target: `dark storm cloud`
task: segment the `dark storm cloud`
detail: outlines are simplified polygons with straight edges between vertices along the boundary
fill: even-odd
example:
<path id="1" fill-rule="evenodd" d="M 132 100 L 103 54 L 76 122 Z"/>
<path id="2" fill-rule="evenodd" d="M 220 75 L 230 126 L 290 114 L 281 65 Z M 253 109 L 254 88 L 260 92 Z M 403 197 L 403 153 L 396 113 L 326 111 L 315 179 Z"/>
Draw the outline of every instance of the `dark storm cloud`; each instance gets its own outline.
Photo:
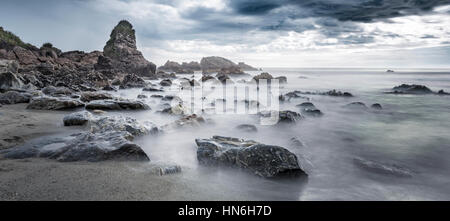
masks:
<path id="1" fill-rule="evenodd" d="M 261 0 L 229 0 L 228 4 L 236 13 L 246 15 L 264 15 L 278 8 L 285 7 L 298 7 L 297 13 L 288 15 L 292 18 L 295 17 L 299 18 L 310 17 L 330 17 L 342 21 L 370 22 L 379 19 L 384 19 L 408 15 L 420 14 L 429 11 L 438 6 L 450 4 L 450 0 L 281 0 L 277 1 Z"/>

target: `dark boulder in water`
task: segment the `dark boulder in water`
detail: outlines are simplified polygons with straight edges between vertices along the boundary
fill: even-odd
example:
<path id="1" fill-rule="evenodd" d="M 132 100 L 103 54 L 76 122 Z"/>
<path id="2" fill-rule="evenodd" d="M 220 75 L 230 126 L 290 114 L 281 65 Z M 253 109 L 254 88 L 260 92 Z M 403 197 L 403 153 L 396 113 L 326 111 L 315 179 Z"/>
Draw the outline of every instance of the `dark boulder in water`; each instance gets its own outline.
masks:
<path id="1" fill-rule="evenodd" d="M 304 118 L 301 114 L 293 111 L 286 110 L 284 111 L 278 111 L 270 112 L 266 111 L 260 112 L 258 114 L 261 118 L 266 119 L 271 122 L 267 122 L 274 125 L 279 124 L 291 124 L 295 123 Z M 273 114 L 278 114 L 278 118 L 274 117 Z"/>
<path id="2" fill-rule="evenodd" d="M 301 113 L 307 116 L 315 117 L 319 117 L 323 116 L 323 112 L 322 114 L 321 110 L 317 109 L 303 108 L 305 109 L 302 109 Z"/>
<path id="3" fill-rule="evenodd" d="M 92 114 L 86 111 L 82 111 L 82 112 L 73 113 L 66 116 L 63 119 L 64 126 L 80 126 L 85 124 L 92 118 Z"/>
<path id="4" fill-rule="evenodd" d="M 313 103 L 309 102 L 305 102 L 303 103 L 295 106 L 300 107 L 301 111 L 301 113 L 307 116 L 318 117 L 322 116 L 324 114 L 320 111 L 322 110 L 317 109 Z"/>
<path id="5" fill-rule="evenodd" d="M 243 124 L 239 125 L 235 128 L 241 131 L 248 132 L 256 132 L 258 131 L 256 126 L 249 124 Z"/>
<path id="6" fill-rule="evenodd" d="M 304 117 L 300 114 L 296 112 L 287 110 L 285 111 L 280 111 L 279 114 L 279 123 L 295 123 L 303 118 Z"/>
<path id="7" fill-rule="evenodd" d="M 160 84 L 162 86 L 171 86 L 172 85 L 172 81 L 169 79 L 165 79 L 161 81 Z"/>
<path id="8" fill-rule="evenodd" d="M 343 107 L 345 107 L 350 109 L 361 110 L 365 110 L 369 108 L 362 102 L 354 102 L 349 104 L 348 104 Z"/>
<path id="9" fill-rule="evenodd" d="M 382 104 L 376 103 L 374 104 L 372 104 L 371 107 L 372 109 L 381 110 L 383 109 L 381 105 Z"/>
<path id="10" fill-rule="evenodd" d="M 412 177 L 412 171 L 411 171 L 406 168 L 396 165 L 387 165 L 380 163 L 360 158 L 356 158 L 352 160 L 354 161 L 353 162 L 357 167 L 370 172 L 383 175 L 386 175 L 398 177 Z"/>
<path id="11" fill-rule="evenodd" d="M 419 85 L 413 84 L 411 85 L 407 84 L 403 84 L 399 86 L 397 86 L 392 89 L 394 94 L 432 94 L 433 92 L 432 90 L 427 87 L 423 85 Z"/>
<path id="12" fill-rule="evenodd" d="M 308 108 L 312 109 L 316 108 L 314 104 L 310 102 L 304 102 L 295 106 L 298 106 L 296 107 L 304 108 Z"/>
<path id="13" fill-rule="evenodd" d="M 446 92 L 445 91 L 441 89 L 442 90 L 439 90 L 437 94 L 440 95 L 450 95 L 450 93 Z"/>
<path id="14" fill-rule="evenodd" d="M 211 166 L 228 166 L 240 168 L 253 173 L 259 176 L 267 178 L 277 177 L 289 175 L 292 176 L 302 176 L 307 175 L 304 170 L 300 167 L 297 156 L 283 147 L 263 144 L 254 141 L 228 137 L 214 136 L 210 139 L 196 139 L 196 143 L 198 147 L 197 152 L 197 158 L 200 164 Z"/>

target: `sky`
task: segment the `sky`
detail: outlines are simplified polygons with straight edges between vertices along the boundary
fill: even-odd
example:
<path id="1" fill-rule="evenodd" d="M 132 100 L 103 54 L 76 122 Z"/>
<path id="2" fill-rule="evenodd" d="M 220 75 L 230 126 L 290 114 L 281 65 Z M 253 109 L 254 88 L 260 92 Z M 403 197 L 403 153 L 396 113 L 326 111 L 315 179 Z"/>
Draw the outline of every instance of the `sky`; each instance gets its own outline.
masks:
<path id="1" fill-rule="evenodd" d="M 341 67 L 390 68 L 450 68 L 450 0 L 242 0 L 39 0 L 2 0 L 0 10 L 0 26 L 20 36 L 24 41 L 39 46 L 48 41 L 64 51 L 77 50 L 87 51 L 102 50 L 112 29 L 120 20 L 125 19 L 131 22 L 136 30 L 138 49 L 142 51 L 146 58 L 158 65 L 163 65 L 167 60 L 178 61 L 197 61 L 206 56 L 223 56 L 236 62 L 242 61 L 257 67 L 319 67 L 324 68 Z"/>

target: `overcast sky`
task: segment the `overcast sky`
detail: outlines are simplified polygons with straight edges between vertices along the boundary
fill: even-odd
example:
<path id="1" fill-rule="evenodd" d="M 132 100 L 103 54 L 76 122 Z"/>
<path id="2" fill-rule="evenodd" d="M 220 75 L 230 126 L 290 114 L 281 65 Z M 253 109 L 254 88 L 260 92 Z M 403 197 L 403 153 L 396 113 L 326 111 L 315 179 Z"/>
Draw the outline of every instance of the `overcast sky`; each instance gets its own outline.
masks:
<path id="1" fill-rule="evenodd" d="M 199 61 L 202 57 L 214 55 L 226 57 L 236 61 L 242 61 L 258 67 L 349 67 L 412 68 L 417 67 L 434 68 L 450 68 L 450 0 L 254 0 L 62 0 L 2 0 L 0 4 L 0 26 L 17 34 L 25 41 L 39 46 L 45 42 L 50 42 L 64 51 L 73 50 L 89 51 L 102 49 L 113 27 L 122 19 L 128 20 L 133 24 L 137 34 L 138 47 L 147 59 L 160 66 L 167 60 L 184 61 Z"/>

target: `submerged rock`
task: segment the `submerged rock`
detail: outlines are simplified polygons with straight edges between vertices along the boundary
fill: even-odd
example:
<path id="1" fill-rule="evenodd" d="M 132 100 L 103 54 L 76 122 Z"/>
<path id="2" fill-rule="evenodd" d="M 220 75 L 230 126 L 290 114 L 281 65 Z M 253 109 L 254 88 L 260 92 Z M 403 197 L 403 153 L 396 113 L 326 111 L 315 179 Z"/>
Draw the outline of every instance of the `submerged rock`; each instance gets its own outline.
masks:
<path id="1" fill-rule="evenodd" d="M 31 94 L 27 93 L 22 93 L 15 91 L 10 91 L 0 94 L 0 104 L 11 104 L 24 103 L 28 103 L 30 100 L 32 96 Z"/>
<path id="2" fill-rule="evenodd" d="M 270 112 L 266 111 L 260 112 L 258 114 L 260 117 L 269 119 L 270 120 L 277 120 L 271 115 L 278 113 L 279 117 L 277 122 L 272 122 L 272 121 L 269 123 L 276 124 L 291 124 L 295 123 L 300 120 L 304 118 L 301 114 L 293 111 L 285 110 L 286 111 L 282 111 L 276 112 L 278 111 Z"/>
<path id="3" fill-rule="evenodd" d="M 413 84 L 411 85 L 407 84 L 404 84 L 397 86 L 392 89 L 394 94 L 432 94 L 433 92 L 427 87 L 423 85 L 419 85 Z"/>
<path id="4" fill-rule="evenodd" d="M 376 103 L 374 104 L 372 104 L 371 107 L 373 109 L 379 110 L 383 109 L 381 105 L 382 104 Z"/>
<path id="5" fill-rule="evenodd" d="M 388 175 L 398 177 L 412 177 L 412 171 L 411 171 L 406 168 L 396 165 L 387 165 L 372 161 L 367 160 L 360 158 L 355 158 L 354 160 L 353 158 L 353 163 L 358 167 L 364 170 L 375 173 L 383 175 Z"/>
<path id="6" fill-rule="evenodd" d="M 161 81 L 160 84 L 162 86 L 171 86 L 172 85 L 172 81 L 169 79 L 165 79 Z"/>
<path id="7" fill-rule="evenodd" d="M 165 90 L 155 88 L 153 87 L 147 87 L 143 88 L 143 91 L 154 92 L 162 92 Z"/>
<path id="8" fill-rule="evenodd" d="M 87 104 L 86 105 L 86 109 L 87 109 L 96 110 L 94 109 L 103 110 L 145 110 L 150 109 L 150 107 L 142 102 L 141 101 L 124 99 L 123 100 L 119 100 L 115 99 L 117 100 L 96 100 L 92 101 Z"/>
<path id="9" fill-rule="evenodd" d="M 84 105 L 84 103 L 74 99 L 66 98 L 44 97 L 38 97 L 32 99 L 27 107 L 27 109 L 48 110 L 63 110 L 72 109 L 85 106 Z"/>
<path id="10" fill-rule="evenodd" d="M 302 114 L 309 116 L 315 117 L 319 117 L 323 115 L 323 114 L 320 110 L 316 108 L 314 104 L 310 102 L 305 102 L 303 103 L 295 106 L 300 107 Z"/>
<path id="11" fill-rule="evenodd" d="M 280 111 L 279 114 L 279 123 L 295 123 L 300 120 L 303 119 L 303 116 L 300 114 L 296 112 L 287 110 L 285 111 Z"/>
<path id="12" fill-rule="evenodd" d="M 256 132 L 258 131 L 256 126 L 249 124 L 243 124 L 239 125 L 235 128 L 241 131 L 248 132 Z"/>
<path id="13" fill-rule="evenodd" d="M 369 108 L 362 102 L 354 102 L 349 104 L 348 104 L 343 107 L 345 107 L 350 109 L 354 109 L 365 110 Z"/>
<path id="14" fill-rule="evenodd" d="M 197 152 L 197 158 L 199 162 L 204 165 L 225 166 L 237 167 L 251 172 L 259 176 L 267 178 L 276 177 L 287 175 L 292 175 L 296 176 L 301 175 L 307 175 L 302 169 L 298 162 L 297 156 L 286 149 L 282 147 L 262 144 L 255 141 L 228 137 L 214 136 L 210 139 L 197 139 L 195 140 L 198 147 Z"/>
<path id="15" fill-rule="evenodd" d="M 292 92 L 298 94 L 311 95 L 321 95 L 326 96 L 343 97 L 353 97 L 353 95 L 351 93 L 347 92 L 338 91 L 334 89 L 329 91 L 323 92 L 319 92 L 301 91 L 294 91 Z"/>
<path id="16" fill-rule="evenodd" d="M 92 114 L 86 111 L 82 111 L 82 112 L 73 113 L 66 116 L 63 119 L 64 126 L 80 126 L 85 124 L 90 120 L 92 119 Z"/>

